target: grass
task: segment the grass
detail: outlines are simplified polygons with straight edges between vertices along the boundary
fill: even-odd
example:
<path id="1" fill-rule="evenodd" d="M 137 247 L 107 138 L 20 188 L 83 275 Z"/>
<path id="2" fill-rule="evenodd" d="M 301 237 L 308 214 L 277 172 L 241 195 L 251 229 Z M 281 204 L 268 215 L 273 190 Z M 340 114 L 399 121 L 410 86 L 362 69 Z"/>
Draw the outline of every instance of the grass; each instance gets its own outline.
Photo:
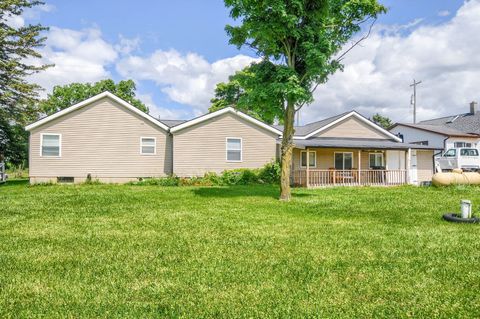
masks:
<path id="1" fill-rule="evenodd" d="M 471 199 L 478 209 L 480 202 L 480 188 L 462 187 L 441 189 L 408 187 L 388 188 L 337 188 L 318 190 L 295 189 L 293 202 L 283 204 L 276 199 L 277 188 L 270 186 L 218 187 L 177 187 L 98 185 L 29 187 L 25 182 L 12 181 L 0 187 L 0 317 L 129 317 L 134 318 L 161 317 L 208 318 L 212 317 L 343 318 L 378 317 L 469 318 L 480 317 L 480 226 L 452 224 L 440 220 L 443 212 L 459 210 L 460 199 Z"/>

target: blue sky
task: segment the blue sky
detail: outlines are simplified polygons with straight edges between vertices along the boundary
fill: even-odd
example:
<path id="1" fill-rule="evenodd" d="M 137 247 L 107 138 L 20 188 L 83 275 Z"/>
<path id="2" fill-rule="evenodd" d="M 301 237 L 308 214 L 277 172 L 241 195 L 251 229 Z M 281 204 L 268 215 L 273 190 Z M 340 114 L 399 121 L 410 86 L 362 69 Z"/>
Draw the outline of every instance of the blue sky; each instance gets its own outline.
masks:
<path id="1" fill-rule="evenodd" d="M 118 80 L 132 77 L 137 81 L 139 95 L 150 105 L 153 114 L 163 117 L 189 117 L 205 112 L 215 83 L 226 79 L 229 74 L 251 62 L 252 52 L 229 45 L 224 29 L 225 25 L 232 22 L 222 1 L 205 0 L 149 1 L 144 0 L 130 1 L 51 1 L 47 1 L 47 7 L 25 16 L 27 22 L 38 22 L 52 27 L 44 54 L 44 60 L 57 64 L 57 69 L 35 79 L 49 91 L 54 84 L 66 84 L 70 81 L 93 81 L 109 77 Z M 378 29 L 371 42 L 364 45 L 346 63 L 346 74 L 335 76 L 325 88 L 328 94 L 319 93 L 319 100 L 307 108 L 302 117 L 304 121 L 314 120 L 348 109 L 357 108 L 368 116 L 373 112 L 390 113 L 395 120 L 402 120 L 409 115 L 409 95 L 408 82 L 415 76 L 430 76 L 439 80 L 442 76 L 441 68 L 445 61 L 439 61 L 437 74 L 431 74 L 434 65 L 427 71 L 414 66 L 408 75 L 399 70 L 380 69 L 382 62 L 390 59 L 385 48 L 389 46 L 394 50 L 408 50 L 418 37 L 435 37 L 435 33 L 444 34 L 465 2 L 457 0 L 442 1 L 434 0 L 381 0 L 389 9 L 388 13 L 382 16 L 377 23 Z M 372 65 L 364 75 L 367 80 L 376 81 L 378 77 L 389 78 L 389 71 L 406 78 L 397 83 L 403 102 L 395 102 L 391 99 L 366 98 L 367 95 L 376 96 L 382 85 L 373 82 L 371 87 L 355 88 L 352 74 L 362 77 L 362 67 L 368 62 Z M 440 85 L 425 86 L 420 98 L 425 98 L 424 113 L 420 118 L 441 115 L 455 108 L 461 109 L 463 103 L 479 96 L 467 96 L 457 105 L 430 105 L 437 101 L 429 97 L 437 94 L 444 84 Z M 340 81 L 352 82 L 352 87 L 334 84 Z M 394 83 L 381 91 L 395 90 Z M 455 93 L 468 95 L 470 88 Z M 74 47 L 83 48 L 84 52 L 75 52 Z M 479 2 L 475 0 L 471 6 L 476 8 Z M 350 64 L 357 69 L 349 72 Z M 444 39 L 446 47 L 451 39 Z M 362 93 L 355 96 L 356 89 Z M 402 57 L 402 52 L 393 52 Z M 411 55 L 411 60 L 418 58 Z"/>

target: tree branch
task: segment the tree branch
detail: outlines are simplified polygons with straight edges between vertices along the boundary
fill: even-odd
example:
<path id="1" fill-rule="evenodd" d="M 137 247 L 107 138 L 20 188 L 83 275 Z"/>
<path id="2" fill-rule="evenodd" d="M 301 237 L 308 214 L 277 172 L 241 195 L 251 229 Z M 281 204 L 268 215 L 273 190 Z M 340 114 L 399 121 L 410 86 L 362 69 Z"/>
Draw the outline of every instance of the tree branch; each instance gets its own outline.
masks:
<path id="1" fill-rule="evenodd" d="M 349 52 L 363 41 L 367 39 L 370 35 L 373 27 L 377 19 L 378 18 L 374 18 L 374 19 L 370 25 L 367 33 L 358 40 L 353 43 L 348 49 L 338 56 L 336 60 L 339 62 L 343 60 L 343 59 Z M 366 19 L 362 21 L 366 21 L 369 19 Z"/>

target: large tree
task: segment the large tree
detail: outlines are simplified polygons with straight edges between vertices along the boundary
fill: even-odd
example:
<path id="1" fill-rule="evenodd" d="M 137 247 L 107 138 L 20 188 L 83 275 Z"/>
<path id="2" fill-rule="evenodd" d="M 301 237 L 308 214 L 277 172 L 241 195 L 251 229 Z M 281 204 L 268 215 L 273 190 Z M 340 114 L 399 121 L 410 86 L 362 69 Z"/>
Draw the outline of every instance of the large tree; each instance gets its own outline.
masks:
<path id="1" fill-rule="evenodd" d="M 379 14 L 385 12 L 386 8 L 374 0 L 225 0 L 225 4 L 230 10 L 230 15 L 239 25 L 227 25 L 226 30 L 230 38 L 230 43 L 240 47 L 246 46 L 251 49 L 274 70 L 271 74 L 272 87 L 276 90 L 269 95 L 280 98 L 279 105 L 284 126 L 281 151 L 281 166 L 282 170 L 280 199 L 289 200 L 291 196 L 289 179 L 293 147 L 294 123 L 295 114 L 305 105 L 313 102 L 313 92 L 317 86 L 325 82 L 329 75 L 342 68 L 342 59 L 353 47 L 366 37 L 365 36 L 354 42 L 341 52 L 353 36 L 362 29 L 362 24 L 367 23 L 371 26 Z M 265 89 L 260 86 L 252 89 L 256 92 Z"/>
<path id="2" fill-rule="evenodd" d="M 39 105 L 42 112 L 48 115 L 54 113 L 105 91 L 108 91 L 125 100 L 142 111 L 148 113 L 149 111 L 147 106 L 136 97 L 136 87 L 133 80 L 123 80 L 117 83 L 110 79 L 106 79 L 93 83 L 72 83 L 67 85 L 54 87 L 52 93 L 48 94 L 47 98 L 41 101 Z"/>
<path id="3" fill-rule="evenodd" d="M 40 25 L 27 25 L 19 26 L 12 21 L 21 16 L 25 9 L 43 4 L 43 2 L 34 0 L 5 0 L 0 2 L 0 131 L 0 162 L 5 158 L 12 162 L 19 162 L 18 154 L 26 154 L 25 134 L 19 128 L 36 117 L 36 112 L 32 106 L 38 97 L 39 86 L 28 81 L 29 76 L 45 69 L 50 65 L 35 64 L 34 60 L 42 57 L 37 49 L 43 45 L 45 40 L 41 33 L 48 29 Z"/>
<path id="4" fill-rule="evenodd" d="M 276 66 L 269 61 L 264 61 L 257 63 L 253 63 L 242 70 L 229 77 L 229 82 L 217 84 L 215 91 L 215 96 L 211 101 L 212 104 L 208 111 L 212 112 L 230 106 L 232 106 L 244 112 L 269 124 L 273 124 L 275 121 L 279 122 L 283 122 L 282 93 L 282 89 L 278 82 L 276 71 Z"/>

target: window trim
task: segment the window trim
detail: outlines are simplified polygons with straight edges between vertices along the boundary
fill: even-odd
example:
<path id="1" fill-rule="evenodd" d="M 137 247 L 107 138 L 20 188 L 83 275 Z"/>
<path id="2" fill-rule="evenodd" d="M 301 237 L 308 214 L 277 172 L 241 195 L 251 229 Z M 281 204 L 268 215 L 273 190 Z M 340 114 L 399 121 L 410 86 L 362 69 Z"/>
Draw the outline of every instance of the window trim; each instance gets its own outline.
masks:
<path id="1" fill-rule="evenodd" d="M 225 156 L 226 162 L 233 163 L 238 163 L 243 162 L 243 139 L 238 137 L 226 137 L 225 140 Z M 229 152 L 228 145 L 228 140 L 230 139 L 235 140 L 239 140 L 240 142 L 240 160 L 229 160 L 228 157 L 228 150 Z M 237 150 L 231 150 L 234 151 L 239 151 Z"/>
<path id="2" fill-rule="evenodd" d="M 148 156 L 152 156 L 156 155 L 157 145 L 156 141 L 156 137 L 146 136 L 141 136 L 140 139 L 140 155 Z M 144 153 L 143 150 L 143 139 L 153 139 L 154 141 L 154 152 L 152 153 Z M 145 145 L 148 146 L 150 145 Z"/>
<path id="3" fill-rule="evenodd" d="M 454 141 L 453 146 L 453 148 L 474 148 L 474 143 L 465 141 Z M 457 144 L 463 144 L 463 146 L 457 146 Z M 468 143 L 471 146 L 467 146 Z"/>
<path id="4" fill-rule="evenodd" d="M 58 133 L 41 133 L 40 136 L 40 157 L 55 158 L 61 158 L 62 156 L 62 134 Z M 59 155 L 43 155 L 43 137 L 45 136 L 58 136 L 59 138 Z"/>
<path id="5" fill-rule="evenodd" d="M 352 158 L 352 168 L 349 170 L 353 170 L 354 166 L 354 153 L 352 152 L 344 152 L 338 151 L 340 152 L 334 152 L 333 166 L 336 171 L 338 169 L 335 166 L 335 160 L 336 154 L 351 154 Z M 345 169 L 345 159 L 343 156 L 342 166 L 344 167 L 340 170 L 348 170 L 350 169 Z"/>
<path id="6" fill-rule="evenodd" d="M 317 167 L 316 163 L 317 165 L 316 151 L 313 151 L 309 150 L 308 153 L 314 153 L 314 161 L 315 165 L 314 166 L 310 165 L 309 164 L 309 168 L 315 168 Z M 307 153 L 307 151 L 306 150 L 302 150 L 300 153 L 300 167 L 302 168 L 306 168 L 307 166 L 305 165 L 304 167 L 302 164 L 302 153 Z M 307 154 L 307 162 L 309 162 L 309 157 Z"/>
<path id="7" fill-rule="evenodd" d="M 369 169 L 372 169 L 370 158 L 371 155 L 381 155 L 382 159 L 382 165 L 380 166 L 384 167 L 385 165 L 385 156 L 383 152 L 369 152 L 369 156 L 368 161 L 369 165 Z"/>

